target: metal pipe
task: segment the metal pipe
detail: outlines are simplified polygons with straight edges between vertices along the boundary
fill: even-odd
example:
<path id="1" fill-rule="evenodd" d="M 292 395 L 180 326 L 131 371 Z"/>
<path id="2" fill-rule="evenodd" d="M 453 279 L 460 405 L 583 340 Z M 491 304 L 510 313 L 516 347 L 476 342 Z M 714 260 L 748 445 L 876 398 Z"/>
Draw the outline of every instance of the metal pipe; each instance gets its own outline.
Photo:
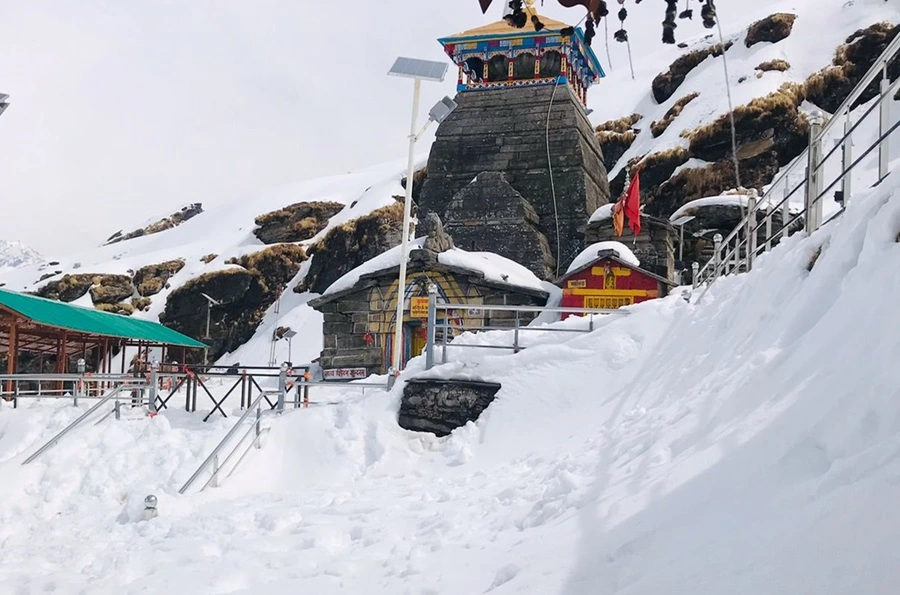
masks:
<path id="1" fill-rule="evenodd" d="M 437 288 L 436 284 L 432 283 L 428 287 L 428 297 L 429 301 L 428 308 L 428 314 L 426 332 L 426 370 L 432 369 L 434 362 L 434 341 L 437 306 Z"/>
<path id="2" fill-rule="evenodd" d="M 179 494 L 183 495 L 218 455 L 219 453 L 237 432 L 240 427 L 253 411 L 254 407 L 258 407 L 265 396 L 271 393 L 262 392 L 254 401 L 229 431 L 195 472 L 179 490 Z"/>
<path id="3" fill-rule="evenodd" d="M 27 465 L 36 459 L 47 450 L 58 443 L 59 440 L 61 439 L 104 404 L 118 394 L 122 387 L 120 386 L 113 389 L 102 398 L 98 402 L 52 438 L 24 461 L 21 465 Z"/>
<path id="4" fill-rule="evenodd" d="M 885 100 L 889 93 L 891 85 L 887 70 L 887 63 L 885 62 L 883 68 L 883 77 L 881 81 L 880 90 L 881 91 L 879 117 L 879 135 L 882 140 L 879 145 L 878 170 L 878 182 L 882 180 L 889 174 L 890 148 L 889 134 L 884 134 L 890 123 L 890 102 Z"/>

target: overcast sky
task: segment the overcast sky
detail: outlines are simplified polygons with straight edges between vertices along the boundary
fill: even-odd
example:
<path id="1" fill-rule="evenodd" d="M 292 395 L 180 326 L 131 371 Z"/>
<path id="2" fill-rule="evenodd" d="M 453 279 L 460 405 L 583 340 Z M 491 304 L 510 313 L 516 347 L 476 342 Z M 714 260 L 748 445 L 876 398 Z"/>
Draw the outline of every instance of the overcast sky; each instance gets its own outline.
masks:
<path id="1" fill-rule="evenodd" d="M 412 82 L 385 76 L 397 54 L 446 61 L 436 38 L 501 18 L 500 2 L 485 18 L 474 0 L 349 0 L 253 0 L 0 0 L 0 92 L 9 93 L 11 106 L 0 119 L 0 238 L 24 240 L 49 256 L 103 242 L 112 233 L 195 201 L 211 205 L 273 186 L 401 158 L 405 155 Z M 444 84 L 425 84 L 422 109 L 455 92 L 455 73 L 452 67 Z M 546 3 L 544 13 L 569 22 L 580 20 L 583 11 Z"/>

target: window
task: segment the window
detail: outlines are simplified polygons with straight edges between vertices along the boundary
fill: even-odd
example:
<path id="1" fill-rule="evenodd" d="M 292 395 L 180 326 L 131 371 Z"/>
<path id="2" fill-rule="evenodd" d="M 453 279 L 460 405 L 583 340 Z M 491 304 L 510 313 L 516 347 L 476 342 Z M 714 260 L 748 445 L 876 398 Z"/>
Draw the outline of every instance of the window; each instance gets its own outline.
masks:
<path id="1" fill-rule="evenodd" d="M 470 76 L 473 82 L 483 82 L 484 62 L 481 58 L 475 57 L 470 57 L 465 62 L 466 69 Z"/>
<path id="2" fill-rule="evenodd" d="M 554 50 L 546 52 L 541 56 L 540 75 L 541 78 L 554 78 L 559 76 L 561 71 L 561 56 L 559 52 Z"/>
<path id="3" fill-rule="evenodd" d="M 536 60 L 534 55 L 530 53 L 522 53 L 517 56 L 514 61 L 514 80 L 520 80 L 535 79 L 535 64 Z"/>
<path id="4" fill-rule="evenodd" d="M 509 77 L 509 61 L 507 57 L 503 55 L 495 55 L 489 59 L 488 74 L 488 82 L 506 81 Z"/>

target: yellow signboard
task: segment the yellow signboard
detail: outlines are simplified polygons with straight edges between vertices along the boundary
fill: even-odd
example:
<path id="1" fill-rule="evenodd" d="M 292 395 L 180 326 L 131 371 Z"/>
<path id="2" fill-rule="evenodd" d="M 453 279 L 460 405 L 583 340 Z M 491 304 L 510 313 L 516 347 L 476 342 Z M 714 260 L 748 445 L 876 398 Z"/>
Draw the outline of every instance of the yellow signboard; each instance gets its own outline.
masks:
<path id="1" fill-rule="evenodd" d="M 429 297 L 412 297 L 410 307 L 410 316 L 413 318 L 427 318 L 428 316 Z"/>

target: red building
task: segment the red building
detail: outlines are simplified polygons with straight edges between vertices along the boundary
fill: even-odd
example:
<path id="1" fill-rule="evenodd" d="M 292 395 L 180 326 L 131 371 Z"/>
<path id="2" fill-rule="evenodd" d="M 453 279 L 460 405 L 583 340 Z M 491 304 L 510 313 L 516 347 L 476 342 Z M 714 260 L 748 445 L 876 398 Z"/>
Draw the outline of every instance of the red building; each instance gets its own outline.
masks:
<path id="1" fill-rule="evenodd" d="M 563 290 L 561 307 L 601 309 L 614 309 L 665 296 L 674 284 L 666 279 L 639 267 L 625 259 L 614 249 L 600 249 L 596 256 L 566 273 L 557 283 Z"/>

